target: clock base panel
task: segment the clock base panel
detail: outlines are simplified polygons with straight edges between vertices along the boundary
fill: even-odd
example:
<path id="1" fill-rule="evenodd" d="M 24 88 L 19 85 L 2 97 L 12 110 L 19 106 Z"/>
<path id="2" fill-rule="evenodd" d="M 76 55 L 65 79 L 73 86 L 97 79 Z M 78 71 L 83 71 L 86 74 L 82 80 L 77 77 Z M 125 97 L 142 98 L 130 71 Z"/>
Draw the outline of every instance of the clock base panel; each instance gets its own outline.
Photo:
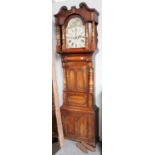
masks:
<path id="1" fill-rule="evenodd" d="M 93 109 L 89 112 L 77 111 L 66 109 L 62 107 L 61 109 L 61 113 L 63 126 L 64 134 L 65 138 L 72 140 L 79 141 L 83 141 L 91 145 L 95 146 L 98 140 L 98 108 Z"/>

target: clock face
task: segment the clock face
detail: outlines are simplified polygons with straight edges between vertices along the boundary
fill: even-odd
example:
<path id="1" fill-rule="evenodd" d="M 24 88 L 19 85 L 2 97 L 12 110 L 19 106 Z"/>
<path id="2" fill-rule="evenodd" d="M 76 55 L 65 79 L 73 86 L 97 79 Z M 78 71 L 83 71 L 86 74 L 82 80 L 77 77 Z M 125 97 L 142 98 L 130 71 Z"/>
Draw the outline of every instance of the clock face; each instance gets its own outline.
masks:
<path id="1" fill-rule="evenodd" d="M 69 21 L 67 26 L 66 29 L 66 48 L 84 48 L 85 46 L 85 25 L 83 25 L 82 20 L 78 17 L 74 17 L 76 18 L 73 18 Z"/>

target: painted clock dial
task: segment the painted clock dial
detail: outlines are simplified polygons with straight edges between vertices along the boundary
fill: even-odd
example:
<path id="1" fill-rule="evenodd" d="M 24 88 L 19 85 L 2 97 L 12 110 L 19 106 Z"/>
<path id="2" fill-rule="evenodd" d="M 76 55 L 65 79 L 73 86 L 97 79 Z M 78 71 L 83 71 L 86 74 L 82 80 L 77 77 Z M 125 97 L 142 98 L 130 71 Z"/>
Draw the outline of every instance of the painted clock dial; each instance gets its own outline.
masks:
<path id="1" fill-rule="evenodd" d="M 76 18 L 71 18 L 68 23 L 66 29 L 66 48 L 84 48 L 85 46 L 85 26 L 82 21 L 79 17 L 74 17 Z"/>

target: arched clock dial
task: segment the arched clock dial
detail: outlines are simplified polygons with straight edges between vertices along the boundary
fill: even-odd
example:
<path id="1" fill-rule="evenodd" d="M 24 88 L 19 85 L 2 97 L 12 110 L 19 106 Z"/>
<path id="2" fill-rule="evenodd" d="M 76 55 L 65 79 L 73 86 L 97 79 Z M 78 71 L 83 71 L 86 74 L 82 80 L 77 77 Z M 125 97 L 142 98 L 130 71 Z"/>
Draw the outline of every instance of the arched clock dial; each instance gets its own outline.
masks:
<path id="1" fill-rule="evenodd" d="M 81 48 L 85 47 L 85 24 L 84 26 L 80 18 L 78 17 L 74 17 L 76 18 L 73 18 L 69 21 L 67 26 L 66 29 L 66 48 Z"/>

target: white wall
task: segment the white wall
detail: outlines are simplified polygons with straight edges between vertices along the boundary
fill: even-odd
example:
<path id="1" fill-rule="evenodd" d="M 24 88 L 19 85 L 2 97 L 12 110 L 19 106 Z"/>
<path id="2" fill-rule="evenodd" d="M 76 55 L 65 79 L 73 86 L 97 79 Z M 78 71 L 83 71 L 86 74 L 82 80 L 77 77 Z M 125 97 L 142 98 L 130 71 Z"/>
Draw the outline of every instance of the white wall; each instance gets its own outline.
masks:
<path id="1" fill-rule="evenodd" d="M 104 0 L 103 3 L 103 44 L 104 49 L 103 58 L 103 74 L 104 72 L 103 81 L 103 103 L 104 107 L 103 116 L 103 145 L 104 155 L 155 155 L 155 19 L 155 0 L 146 0 L 142 1 L 138 0 L 132 0 L 128 1 L 120 0 Z"/>
<path id="2" fill-rule="evenodd" d="M 102 10 L 102 5 L 101 0 L 95 0 L 95 4 L 93 0 L 79 0 L 69 1 L 69 2 L 66 0 L 54 3 L 53 1 L 53 15 L 57 13 L 61 7 L 62 6 L 64 5 L 68 7 L 68 9 L 70 9 L 72 5 L 73 6 L 79 7 L 79 4 L 82 2 L 86 2 L 89 7 L 94 8 L 100 13 L 99 18 L 99 23 L 97 28 L 98 32 L 98 50 L 99 50 L 97 54 L 96 53 L 95 70 L 95 96 L 96 104 L 99 108 L 99 132 L 100 140 L 102 137 L 101 133 L 102 121 L 102 66 L 102 39 L 102 18 L 101 14 Z M 62 70 L 62 69 L 60 57 L 57 53 L 56 56 L 56 67 L 58 83 L 59 94 L 60 96 L 60 103 L 62 106 L 63 102 L 62 92 L 63 90 L 63 86 L 62 79 L 63 81 L 62 75 L 63 77 Z M 54 16 L 53 19 L 53 36 L 55 33 Z M 53 44 L 53 45 L 55 49 L 55 41 Z"/>

